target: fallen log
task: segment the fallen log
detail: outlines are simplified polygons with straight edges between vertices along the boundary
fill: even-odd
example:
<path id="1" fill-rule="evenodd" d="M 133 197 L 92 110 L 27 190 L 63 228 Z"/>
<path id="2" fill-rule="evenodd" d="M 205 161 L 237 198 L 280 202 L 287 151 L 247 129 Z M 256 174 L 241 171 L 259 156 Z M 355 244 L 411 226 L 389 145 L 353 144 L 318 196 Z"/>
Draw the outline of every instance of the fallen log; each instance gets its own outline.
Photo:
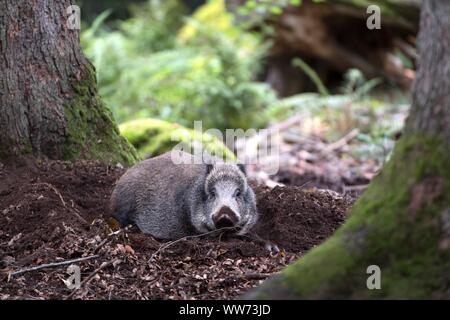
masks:
<path id="1" fill-rule="evenodd" d="M 310 0 L 305 0 L 298 6 L 290 5 L 284 6 L 281 15 L 268 14 L 258 19 L 253 18 L 261 13 L 255 12 L 246 17 L 239 17 L 238 20 L 256 21 L 251 28 L 262 31 L 261 24 L 270 24 L 274 29 L 273 45 L 271 49 L 265 78 L 283 97 L 315 88 L 303 71 L 294 67 L 291 61 L 296 57 L 301 57 L 317 72 L 324 83 L 331 86 L 342 79 L 342 75 L 350 68 L 356 68 L 362 71 L 366 78 L 382 77 L 397 84 L 406 89 L 410 87 L 414 78 L 414 72 L 410 65 L 405 64 L 403 57 L 415 63 L 415 40 L 418 29 L 421 0 L 392 0 L 370 1 L 343 0 L 314 2 Z M 370 5 L 378 6 L 380 14 L 380 29 L 369 29 L 367 22 L 373 11 L 368 10 Z M 230 10 L 235 10 L 246 1 L 236 0 L 229 4 Z"/>

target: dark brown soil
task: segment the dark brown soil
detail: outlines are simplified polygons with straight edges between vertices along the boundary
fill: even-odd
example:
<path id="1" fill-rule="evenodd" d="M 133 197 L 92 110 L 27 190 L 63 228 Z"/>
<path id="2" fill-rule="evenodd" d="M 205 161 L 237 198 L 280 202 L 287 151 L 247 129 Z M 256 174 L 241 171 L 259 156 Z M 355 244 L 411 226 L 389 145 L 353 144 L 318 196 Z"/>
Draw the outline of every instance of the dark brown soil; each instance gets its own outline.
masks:
<path id="1" fill-rule="evenodd" d="M 261 215 L 259 224 L 255 227 L 255 232 L 261 236 L 266 238 L 279 245 L 288 252 L 297 253 L 303 253 L 321 242 L 332 234 L 344 220 L 345 216 L 345 208 L 349 208 L 351 200 L 340 196 L 336 194 L 314 189 L 303 189 L 300 187 L 275 187 L 274 189 L 264 188 L 257 188 L 258 208 Z"/>
<path id="2" fill-rule="evenodd" d="M 224 235 L 212 237 L 194 237 L 169 243 L 161 243 L 146 235 L 142 234 L 134 227 L 119 230 L 114 220 L 107 217 L 108 200 L 115 182 L 123 174 L 124 169 L 104 165 L 94 162 L 80 162 L 73 164 L 62 162 L 49 162 L 20 168 L 0 168 L 0 299 L 59 299 L 68 298 L 101 299 L 196 299 L 233 298 L 259 283 L 271 274 L 277 272 L 331 235 L 343 221 L 347 210 L 351 204 L 347 199 L 328 193 L 294 187 L 278 187 L 272 190 L 262 187 L 255 187 L 260 215 L 260 221 L 251 234 L 238 239 Z M 65 286 L 64 280 L 70 276 L 67 272 L 68 265 L 25 272 L 14 276 L 10 273 L 47 263 L 53 263 L 92 255 L 99 257 L 78 263 L 84 280 L 80 289 L 73 291 Z M 255 241 L 253 234 L 277 244 L 281 250 L 278 254 L 270 254 L 259 241 Z"/>

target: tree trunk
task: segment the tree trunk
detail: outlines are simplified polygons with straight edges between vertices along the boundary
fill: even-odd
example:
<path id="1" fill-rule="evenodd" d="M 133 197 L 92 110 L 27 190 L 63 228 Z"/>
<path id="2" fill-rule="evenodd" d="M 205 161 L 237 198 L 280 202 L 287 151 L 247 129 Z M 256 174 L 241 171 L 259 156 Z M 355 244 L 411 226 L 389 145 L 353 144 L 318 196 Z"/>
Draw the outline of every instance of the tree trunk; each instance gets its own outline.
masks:
<path id="1" fill-rule="evenodd" d="M 94 67 L 82 54 L 79 41 L 79 31 L 69 28 L 67 22 L 69 15 L 66 10 L 71 4 L 69 0 L 38 0 L 34 1 L 20 0 L 1 0 L 0 5 L 0 69 L 2 73 L 0 80 L 0 159 L 15 159 L 24 156 L 44 157 L 69 160 L 77 158 L 98 159 L 109 162 L 118 161 L 129 164 L 136 159 L 136 153 L 129 143 L 121 137 L 110 112 L 102 102 L 97 93 L 95 71 Z"/>
<path id="2" fill-rule="evenodd" d="M 362 197 L 356 203 L 346 223 L 327 241 L 287 268 L 278 276 L 267 281 L 259 288 L 249 293 L 246 298 L 450 298 L 450 98 L 450 38 L 448 34 L 450 27 L 450 2 L 446 0 L 429 0 L 423 2 L 419 40 L 419 67 L 414 89 L 413 104 L 403 138 L 398 142 L 392 158 Z M 367 284 L 369 276 L 367 268 L 372 265 L 378 265 L 381 271 L 381 289 L 369 290 Z"/>

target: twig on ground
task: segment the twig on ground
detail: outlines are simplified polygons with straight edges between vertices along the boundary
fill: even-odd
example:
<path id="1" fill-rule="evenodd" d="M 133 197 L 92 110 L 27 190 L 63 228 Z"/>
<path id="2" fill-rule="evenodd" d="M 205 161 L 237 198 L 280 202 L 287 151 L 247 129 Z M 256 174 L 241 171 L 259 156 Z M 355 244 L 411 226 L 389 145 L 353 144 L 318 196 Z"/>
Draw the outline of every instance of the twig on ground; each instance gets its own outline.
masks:
<path id="1" fill-rule="evenodd" d="M 154 258 L 157 254 L 161 252 L 167 248 L 175 244 L 176 243 L 189 239 L 196 238 L 203 236 L 213 234 L 222 231 L 235 229 L 235 227 L 224 227 L 226 228 L 222 228 L 214 230 L 204 233 L 196 235 L 192 235 L 183 237 L 179 239 L 172 241 L 169 242 L 163 245 L 156 251 L 152 254 L 149 260 L 149 261 Z"/>
<path id="2" fill-rule="evenodd" d="M 240 276 L 240 277 L 247 280 L 263 280 L 274 274 L 264 273 L 246 273 Z"/>
<path id="3" fill-rule="evenodd" d="M 225 281 L 230 281 L 230 280 L 236 283 L 237 282 L 247 281 L 258 280 L 264 280 L 273 275 L 277 273 L 245 273 L 243 274 L 239 274 L 230 276 L 225 279 Z"/>
<path id="4" fill-rule="evenodd" d="M 324 154 L 337 150 L 341 148 L 346 145 L 352 140 L 360 133 L 359 129 L 354 129 L 350 131 L 350 132 L 340 139 L 332 143 L 327 145 L 322 151 L 321 153 Z"/>
<path id="5" fill-rule="evenodd" d="M 53 190 L 56 195 L 60 198 L 60 200 L 64 207 L 67 207 L 66 202 L 65 202 L 63 197 L 56 187 L 48 183 L 44 182 L 39 182 L 41 183 L 36 183 L 33 185 L 43 185 L 48 187 Z M 74 212 L 72 212 L 79 220 L 86 224 L 88 224 L 88 222 L 83 218 L 72 204 L 72 209 L 73 207 Z M 72 202 L 73 204 L 73 200 L 71 200 Z"/>
<path id="6" fill-rule="evenodd" d="M 263 184 L 269 188 L 272 189 L 278 186 L 284 186 L 284 184 L 277 182 L 271 179 L 269 175 L 265 172 L 261 171 L 254 176 L 254 178 L 259 184 Z"/>
<path id="7" fill-rule="evenodd" d="M 8 278 L 9 279 L 15 276 L 28 272 L 40 270 L 46 268 L 51 268 L 63 266 L 68 265 L 74 263 L 80 262 L 97 258 L 100 256 L 98 255 L 93 255 L 91 256 L 83 257 L 75 259 L 67 260 L 59 262 L 44 264 L 28 268 L 21 269 L 17 271 L 9 273 Z"/>
<path id="8" fill-rule="evenodd" d="M 82 222 L 85 224 L 89 224 L 88 221 L 83 218 L 80 214 L 78 210 L 75 207 L 71 208 L 75 211 L 71 212 L 72 213 Z"/>
<path id="9" fill-rule="evenodd" d="M 120 229 L 116 231 L 111 232 L 113 233 L 108 234 L 106 238 L 100 242 L 94 250 L 93 253 L 97 253 L 99 249 L 103 247 L 111 238 L 120 234 L 124 229 Z"/>
<path id="10" fill-rule="evenodd" d="M 281 133 L 298 124 L 302 121 L 303 117 L 300 113 L 290 118 L 283 122 L 273 125 L 259 133 L 253 136 L 241 138 L 236 141 L 236 148 L 239 152 L 238 153 L 241 157 L 249 155 L 256 155 L 257 150 L 260 143 L 266 141 L 270 136 Z"/>
<path id="11" fill-rule="evenodd" d="M 369 185 L 370 184 L 366 184 L 364 185 L 360 185 L 348 186 L 344 186 L 343 188 L 343 192 L 345 193 L 349 191 L 362 191 L 366 189 Z"/>
<path id="12" fill-rule="evenodd" d="M 66 203 L 63 198 L 61 194 L 58 190 L 57 188 L 52 185 L 48 183 L 44 182 L 39 182 L 41 183 L 35 183 L 35 185 L 44 185 L 52 189 L 56 194 L 57 195 L 58 195 L 64 207 L 66 207 Z"/>

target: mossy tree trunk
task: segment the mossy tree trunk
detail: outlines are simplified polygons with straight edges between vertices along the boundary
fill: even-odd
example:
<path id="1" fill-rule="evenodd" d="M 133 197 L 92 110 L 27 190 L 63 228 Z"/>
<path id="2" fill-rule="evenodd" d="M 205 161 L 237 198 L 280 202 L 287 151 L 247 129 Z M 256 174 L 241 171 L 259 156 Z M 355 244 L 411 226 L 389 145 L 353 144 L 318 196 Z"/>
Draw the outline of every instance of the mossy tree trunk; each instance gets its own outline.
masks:
<path id="1" fill-rule="evenodd" d="M 91 63 L 84 57 L 80 49 L 79 30 L 69 28 L 67 22 L 70 15 L 67 10 L 72 3 L 68 0 L 1 0 L 0 6 L 0 159 L 16 159 L 24 156 L 45 157 L 52 159 L 74 159 L 78 158 L 97 159 L 109 162 L 119 161 L 127 165 L 136 159 L 136 153 L 130 144 L 120 135 L 110 112 L 102 102 L 97 93 L 95 70 Z"/>
<path id="2" fill-rule="evenodd" d="M 450 2 L 446 0 L 429 0 L 423 2 L 419 39 L 419 67 L 414 88 L 413 103 L 403 138 L 398 142 L 392 158 L 362 197 L 356 203 L 346 223 L 327 241 L 287 268 L 278 276 L 267 281 L 260 287 L 248 294 L 247 298 L 450 298 L 450 104 L 450 38 L 448 34 L 450 27 Z M 367 268 L 372 265 L 378 266 L 381 271 L 381 289 L 369 290 L 367 286 L 368 275 Z"/>

